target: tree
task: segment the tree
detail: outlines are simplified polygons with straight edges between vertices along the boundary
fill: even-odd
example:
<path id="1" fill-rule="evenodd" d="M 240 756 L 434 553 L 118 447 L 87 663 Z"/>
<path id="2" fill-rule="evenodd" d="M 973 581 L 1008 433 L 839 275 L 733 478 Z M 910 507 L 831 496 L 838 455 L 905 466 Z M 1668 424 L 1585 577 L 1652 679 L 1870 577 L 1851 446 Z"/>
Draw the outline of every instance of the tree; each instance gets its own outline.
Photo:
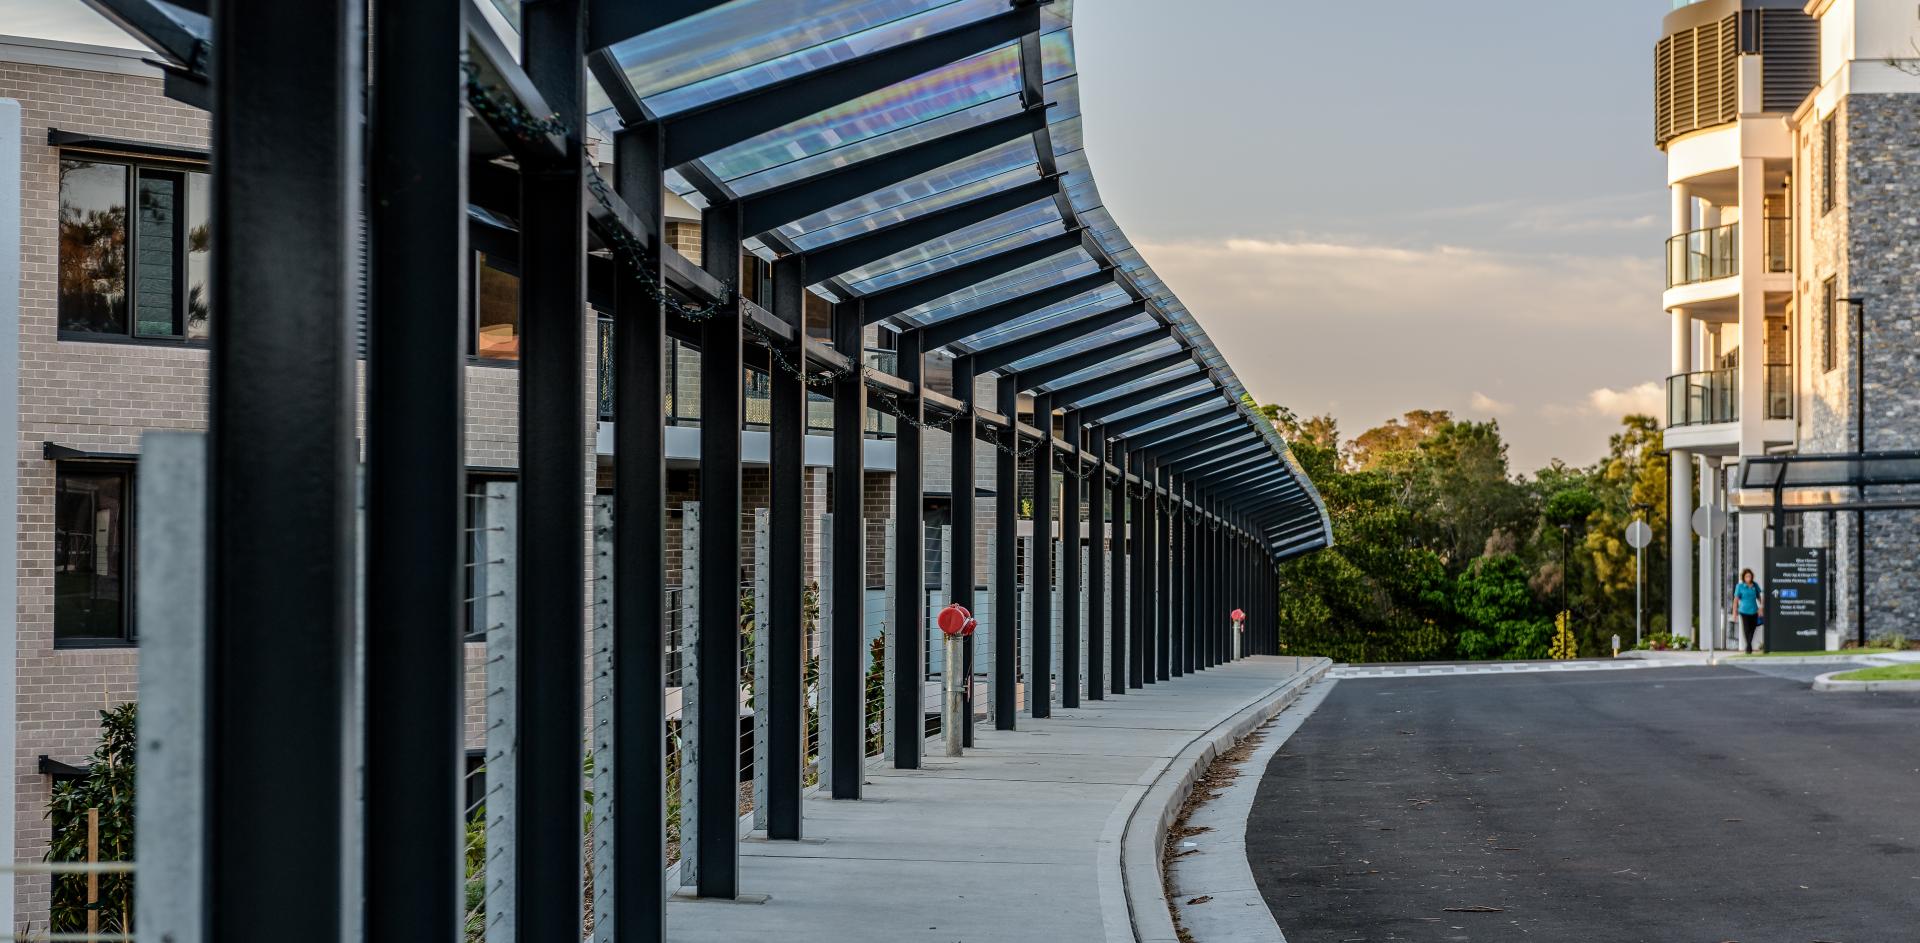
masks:
<path id="1" fill-rule="evenodd" d="M 1395 419 L 1369 430 L 1349 444 L 1352 464 L 1360 470 L 1375 468 L 1399 455 L 1417 451 L 1421 442 L 1453 419 L 1449 411 L 1411 410 L 1400 419 Z"/>
<path id="2" fill-rule="evenodd" d="M 54 785 L 48 813 L 53 832 L 45 860 L 52 862 L 85 862 L 88 857 L 88 809 L 98 809 L 98 856 L 101 861 L 132 861 L 134 844 L 137 703 L 128 702 L 100 712 L 101 738 L 92 753 L 84 776 Z M 112 933 L 132 933 L 132 874 L 112 873 L 100 875 L 97 903 L 100 930 Z M 51 928 L 57 932 L 86 931 L 87 896 L 85 875 L 67 874 L 55 877 L 50 913 Z"/>

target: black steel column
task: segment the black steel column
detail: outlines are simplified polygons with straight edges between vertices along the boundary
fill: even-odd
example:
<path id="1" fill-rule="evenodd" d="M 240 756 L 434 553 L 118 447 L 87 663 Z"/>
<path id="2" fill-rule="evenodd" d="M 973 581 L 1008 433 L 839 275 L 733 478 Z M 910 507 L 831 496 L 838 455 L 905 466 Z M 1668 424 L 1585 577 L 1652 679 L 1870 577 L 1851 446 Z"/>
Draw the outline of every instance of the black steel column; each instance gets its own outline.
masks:
<path id="1" fill-rule="evenodd" d="M 896 424 L 895 522 L 894 539 L 894 609 L 889 643 L 894 654 L 895 673 L 893 690 L 887 695 L 895 700 L 894 765 L 897 769 L 920 769 L 923 742 L 926 736 L 924 690 L 926 658 L 925 641 L 928 622 L 925 611 L 924 456 L 921 423 L 924 415 L 922 390 L 924 356 L 920 332 L 911 329 L 898 335 L 896 348 L 898 376 L 914 386 L 914 392 L 895 404 L 902 414 Z"/>
<path id="2" fill-rule="evenodd" d="M 1157 608 L 1160 615 L 1160 681 L 1181 676 L 1181 668 L 1175 663 L 1181 654 L 1173 638 L 1173 540 L 1169 540 L 1173 531 L 1173 476 L 1157 466 L 1154 470 L 1154 481 L 1165 491 L 1154 505 L 1161 512 L 1154 515 L 1154 552 L 1160 585 L 1160 604 Z"/>
<path id="3" fill-rule="evenodd" d="M 224 315 L 211 341 L 207 710 L 207 841 L 209 942 L 257 941 L 264 926 L 289 943 L 337 943 L 359 902 L 343 900 L 343 815 L 347 802 L 355 597 L 354 305 L 363 148 L 360 136 L 365 34 L 361 3 L 323 0 L 305 5 L 214 3 L 213 113 L 213 307 Z M 273 822 L 273 841 L 261 840 L 264 822 Z"/>
<path id="4" fill-rule="evenodd" d="M 615 136 L 615 187 L 642 225 L 651 252 L 645 259 L 628 262 L 648 266 L 646 277 L 623 271 L 616 283 L 613 343 L 614 552 L 612 649 L 614 722 L 611 741 L 614 770 L 614 910 L 621 935 L 640 943 L 664 941 L 664 889 L 658 876 L 665 867 L 665 643 L 666 639 L 665 458 L 665 314 L 661 299 L 645 286 L 665 284 L 661 254 L 664 232 L 662 185 L 664 142 L 658 125 L 632 126 Z"/>
<path id="5" fill-rule="evenodd" d="M 864 357 L 862 310 L 857 302 L 836 303 L 832 310 L 833 344 L 837 352 L 848 358 L 857 368 L 835 382 L 833 393 L 833 441 L 831 595 L 831 704 L 829 738 L 832 768 L 830 779 L 833 799 L 858 800 L 862 794 L 865 746 L 865 679 L 868 654 L 864 638 L 865 557 L 864 552 L 864 430 L 866 407 L 866 381 L 858 368 Z"/>
<path id="6" fill-rule="evenodd" d="M 1087 442 L 1096 461 L 1087 481 L 1087 500 L 1088 514 L 1086 594 L 1087 604 L 1086 634 L 1087 642 L 1086 675 L 1086 693 L 1089 700 L 1104 700 L 1106 691 L 1105 638 L 1107 630 L 1106 608 L 1108 596 L 1106 557 L 1107 519 L 1108 515 L 1105 464 L 1107 451 L 1103 425 L 1094 425 L 1087 430 Z"/>
<path id="7" fill-rule="evenodd" d="M 1187 515 L 1181 514 L 1181 495 L 1170 473 L 1167 477 L 1167 637 L 1173 653 L 1170 671 L 1176 679 L 1190 671 L 1190 649 L 1187 642 L 1187 614 L 1183 608 L 1187 596 L 1182 591 L 1187 581 L 1181 578 L 1190 562 L 1187 558 L 1187 542 L 1180 537 L 1187 532 Z"/>
<path id="8" fill-rule="evenodd" d="M 1061 602 L 1062 616 L 1060 683 L 1062 708 L 1078 708 L 1080 701 L 1080 659 L 1082 579 L 1081 552 L 1081 477 L 1083 469 L 1082 434 L 1079 412 L 1070 410 L 1064 413 L 1064 438 L 1069 447 L 1067 472 L 1063 476 L 1060 549 L 1062 560 Z"/>
<path id="9" fill-rule="evenodd" d="M 994 701 L 993 710 L 996 730 L 1014 730 L 1018 701 L 1016 694 L 1018 652 L 1016 635 L 1019 613 L 1017 576 L 1018 466 L 1019 437 L 1017 416 L 1019 387 L 1016 378 L 1003 376 L 998 379 L 998 410 L 1011 424 L 1008 440 L 1009 450 L 1003 449 L 997 457 L 995 510 L 996 526 L 995 569 L 995 592 L 993 616 Z"/>
<path id="10" fill-rule="evenodd" d="M 1108 635 L 1110 640 L 1109 681 L 1113 693 L 1126 694 L 1128 689 L 1131 640 L 1128 615 L 1130 592 L 1127 546 L 1129 530 L 1128 489 L 1125 474 L 1129 462 L 1122 442 L 1113 440 L 1110 444 L 1112 461 L 1120 473 L 1110 483 L 1111 531 L 1110 535 L 1111 623 Z"/>
<path id="11" fill-rule="evenodd" d="M 1200 631 L 1197 571 L 1200 565 L 1199 533 L 1202 522 L 1194 488 L 1189 484 L 1183 489 L 1186 502 L 1186 513 L 1182 530 L 1183 548 L 1183 572 L 1179 575 L 1182 582 L 1182 622 L 1188 650 L 1186 665 L 1188 672 L 1206 669 L 1204 645 Z"/>
<path id="12" fill-rule="evenodd" d="M 1164 550 L 1161 543 L 1163 520 L 1158 491 L 1159 471 L 1154 458 L 1150 455 L 1145 458 L 1142 475 L 1144 496 L 1143 512 L 1144 544 L 1142 563 L 1144 682 L 1153 684 L 1165 679 L 1166 641 L 1162 618 L 1160 570 L 1164 561 Z"/>
<path id="13" fill-rule="evenodd" d="M 553 167 L 523 168 L 521 183 L 521 293 L 519 555 L 517 660 L 518 766 L 516 770 L 517 939 L 574 939 L 581 934 L 581 817 L 584 687 L 582 670 L 586 573 L 585 352 L 585 243 L 582 135 L 584 131 L 584 15 L 580 0 L 553 0 L 524 7 L 521 60 L 538 90 L 568 132 L 567 155 Z"/>
<path id="14" fill-rule="evenodd" d="M 366 766 L 382 787 L 366 792 L 366 830 L 383 840 L 365 842 L 365 934 L 373 942 L 456 938 L 464 916 L 459 859 L 447 853 L 464 839 L 463 779 L 464 411 L 465 316 L 467 309 L 466 122 L 458 72 L 464 46 L 461 5 L 452 0 L 375 6 L 374 69 L 386 79 L 372 88 L 369 159 L 371 274 L 367 360 L 366 713 Z"/>
<path id="15" fill-rule="evenodd" d="M 1152 645 L 1148 559 L 1148 532 L 1150 528 L 1145 487 L 1148 481 L 1144 453 L 1135 452 L 1129 455 L 1129 469 L 1139 481 L 1139 486 L 1129 483 L 1131 499 L 1129 544 L 1132 558 L 1129 574 L 1130 600 L 1128 626 L 1128 679 L 1130 687 L 1142 687 L 1152 681 L 1146 653 Z"/>
<path id="16" fill-rule="evenodd" d="M 950 427 L 951 483 L 950 580 L 949 595 L 952 602 L 972 611 L 975 605 L 977 508 L 976 471 L 975 369 L 972 357 L 960 357 L 952 362 L 953 395 L 962 403 L 963 410 Z M 946 670 L 963 670 L 965 679 L 963 746 L 972 747 L 974 729 L 973 687 L 975 656 L 974 636 L 969 635 L 963 641 L 963 666 L 947 666 Z"/>
<path id="17" fill-rule="evenodd" d="M 1034 396 L 1033 424 L 1039 431 L 1040 438 L 1031 458 L 1033 490 L 1032 552 L 1028 570 L 1032 616 L 1031 630 L 1028 638 L 1030 671 L 1028 681 L 1032 706 L 1031 711 L 1035 718 L 1050 718 L 1053 668 L 1051 653 L 1053 623 L 1052 600 L 1054 514 L 1052 484 L 1053 465 L 1056 454 L 1053 446 L 1051 396 L 1041 393 Z"/>
<path id="18" fill-rule="evenodd" d="M 805 498 L 804 457 L 808 393 L 803 379 L 779 367 L 779 359 L 774 357 L 770 374 L 768 546 L 769 625 L 761 643 L 768 646 L 767 664 L 770 677 L 764 683 L 767 708 L 767 829 L 770 840 L 799 840 L 803 833 L 801 801 L 805 755 L 805 693 L 804 608 Z M 804 258 L 796 255 L 777 260 L 772 267 L 773 313 L 795 330 L 795 342 L 787 348 L 786 359 L 805 371 Z"/>
<path id="19" fill-rule="evenodd" d="M 741 555 L 741 470 L 740 435 L 744 420 L 744 373 L 741 314 L 737 304 L 726 304 L 699 325 L 701 377 L 699 568 L 699 632 L 696 660 L 701 696 L 698 700 L 697 829 L 699 862 L 696 891 L 700 897 L 731 899 L 738 896 L 737 836 L 740 756 L 739 711 Z M 739 283 L 741 242 L 739 205 L 721 204 L 702 212 L 702 267 L 733 293 Z"/>

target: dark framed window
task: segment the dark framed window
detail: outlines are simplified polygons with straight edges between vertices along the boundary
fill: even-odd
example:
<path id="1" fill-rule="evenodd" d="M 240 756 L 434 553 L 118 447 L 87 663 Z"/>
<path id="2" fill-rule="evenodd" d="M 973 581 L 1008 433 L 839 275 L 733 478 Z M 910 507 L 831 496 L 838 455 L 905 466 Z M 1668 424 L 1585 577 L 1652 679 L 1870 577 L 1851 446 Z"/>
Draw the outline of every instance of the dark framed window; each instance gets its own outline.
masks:
<path id="1" fill-rule="evenodd" d="M 474 273 L 472 351 L 474 357 L 482 361 L 517 363 L 519 346 L 520 301 L 520 280 L 517 273 L 478 251 L 475 255 Z"/>
<path id="2" fill-rule="evenodd" d="M 60 463 L 56 468 L 54 550 L 54 638 L 56 647 L 96 647 L 132 644 L 136 639 L 132 617 L 132 466 L 103 463 Z"/>
<path id="3" fill-rule="evenodd" d="M 1836 282 L 1834 277 L 1829 277 L 1822 282 L 1821 295 L 1821 327 L 1820 338 L 1822 371 L 1831 371 L 1835 368 L 1837 360 L 1836 335 L 1839 323 L 1837 308 L 1839 302 L 1836 296 Z"/>
<path id="4" fill-rule="evenodd" d="M 1820 200 L 1823 214 L 1834 209 L 1837 202 L 1837 153 L 1836 113 L 1822 120 L 1820 136 L 1821 164 Z"/>
<path id="5" fill-rule="evenodd" d="M 59 328 L 63 336 L 84 339 L 126 338 L 154 341 L 198 341 L 206 339 L 210 325 L 210 275 L 209 183 L 207 173 L 192 166 L 69 153 L 61 156 L 58 279 Z"/>

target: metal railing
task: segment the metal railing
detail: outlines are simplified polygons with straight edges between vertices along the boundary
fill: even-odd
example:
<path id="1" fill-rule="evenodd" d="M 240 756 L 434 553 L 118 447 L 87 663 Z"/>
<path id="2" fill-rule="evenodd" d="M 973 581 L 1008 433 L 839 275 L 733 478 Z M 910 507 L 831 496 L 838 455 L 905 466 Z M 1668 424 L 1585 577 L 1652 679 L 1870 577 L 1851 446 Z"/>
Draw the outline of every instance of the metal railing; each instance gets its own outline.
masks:
<path id="1" fill-rule="evenodd" d="M 1668 378 L 1669 427 L 1732 422 L 1738 419 L 1738 372 L 1736 367 L 1676 375 Z"/>
<path id="2" fill-rule="evenodd" d="M 1716 227 L 1700 229 L 1673 236 L 1668 241 L 1667 266 L 1667 288 L 1675 287 L 1739 275 L 1740 269 L 1739 258 L 1740 224 L 1736 222 Z M 1791 219 L 1788 215 L 1762 217 L 1764 270 L 1769 273 L 1785 273 L 1791 271 L 1793 261 Z"/>
<path id="3" fill-rule="evenodd" d="M 1732 422 L 1740 419 L 1738 367 L 1669 376 L 1667 383 L 1669 418 L 1668 427 Z M 1793 418 L 1793 372 L 1791 364 L 1766 364 L 1763 368 L 1765 418 L 1774 420 Z"/>
<path id="4" fill-rule="evenodd" d="M 1739 273 L 1738 257 L 1739 223 L 1734 223 L 1712 228 L 1694 230 L 1671 237 L 1667 244 L 1667 284 L 1669 288 L 1733 276 Z"/>

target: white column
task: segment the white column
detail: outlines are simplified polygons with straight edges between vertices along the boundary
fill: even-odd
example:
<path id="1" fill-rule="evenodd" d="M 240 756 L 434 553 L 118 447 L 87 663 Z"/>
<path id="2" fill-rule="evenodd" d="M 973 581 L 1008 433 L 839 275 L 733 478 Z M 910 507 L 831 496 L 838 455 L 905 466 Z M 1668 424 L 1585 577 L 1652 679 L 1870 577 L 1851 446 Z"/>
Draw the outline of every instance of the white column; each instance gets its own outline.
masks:
<path id="1" fill-rule="evenodd" d="M 1740 165 L 1739 184 L 1742 223 L 1738 251 L 1740 265 L 1739 328 L 1739 449 L 1742 456 L 1757 456 L 1765 454 L 1764 424 L 1766 419 L 1765 350 L 1764 236 L 1765 162 L 1760 158 L 1743 158 Z M 1751 568 L 1758 574 L 1763 572 L 1765 529 L 1750 522 L 1738 530 L 1738 568 Z"/>
<path id="2" fill-rule="evenodd" d="M 1698 647 L 1705 648 L 1710 643 L 1717 647 L 1720 635 L 1719 586 L 1719 541 L 1711 537 L 1700 538 L 1699 591 L 1698 603 L 1700 642 Z M 1710 520 L 1721 508 L 1719 478 L 1720 459 L 1710 456 L 1701 456 L 1699 479 L 1700 505 Z"/>
<path id="3" fill-rule="evenodd" d="M 1693 539 L 1690 528 L 1693 485 L 1693 456 L 1689 451 L 1676 449 L 1670 452 L 1670 536 L 1670 598 L 1669 631 L 1680 637 L 1693 638 Z M 1691 316 L 1681 307 L 1670 311 L 1672 325 L 1670 375 L 1689 373 L 1693 368 L 1693 326 Z M 1677 235 L 1687 232 L 1692 226 L 1691 188 L 1685 184 L 1675 184 L 1671 189 L 1671 233 Z"/>
<path id="4" fill-rule="evenodd" d="M 0 98 L 0 441 L 19 446 L 19 367 L 20 308 L 22 116 L 18 101 Z M 17 785 L 19 761 L 17 755 L 18 540 L 13 538 L 0 541 L 0 571 L 8 575 L 0 583 L 0 756 L 16 766 L 0 781 L 0 854 L 7 863 L 15 860 Z M 16 452 L 0 471 L 0 519 L 18 524 L 20 463 Z M 10 933 L 14 928 L 15 879 L 0 880 L 0 928 Z"/>

